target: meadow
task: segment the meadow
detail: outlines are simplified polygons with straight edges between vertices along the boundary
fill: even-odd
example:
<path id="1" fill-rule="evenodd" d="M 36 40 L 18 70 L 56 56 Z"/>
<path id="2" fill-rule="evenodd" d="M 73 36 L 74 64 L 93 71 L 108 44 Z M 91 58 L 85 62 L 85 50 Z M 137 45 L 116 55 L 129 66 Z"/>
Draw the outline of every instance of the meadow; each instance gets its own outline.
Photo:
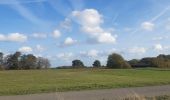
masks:
<path id="1" fill-rule="evenodd" d="M 146 86 L 161 85 L 165 85 L 170 84 L 170 70 L 156 69 L 51 69 L 47 70 L 18 70 L 0 71 L 0 95 L 17 95 L 26 94 L 41 93 L 54 92 L 59 91 L 57 92 L 68 91 L 76 91 L 83 90 L 100 89 L 121 88 L 127 87 Z"/>

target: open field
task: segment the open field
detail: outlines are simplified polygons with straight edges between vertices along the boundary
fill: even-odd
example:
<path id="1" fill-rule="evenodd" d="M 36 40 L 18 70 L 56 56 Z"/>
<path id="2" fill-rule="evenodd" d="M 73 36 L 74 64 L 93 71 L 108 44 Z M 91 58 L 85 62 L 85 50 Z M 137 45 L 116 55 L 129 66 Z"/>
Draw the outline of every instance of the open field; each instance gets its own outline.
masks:
<path id="1" fill-rule="evenodd" d="M 99 89 L 110 88 L 116 88 L 142 86 L 157 85 L 161 85 L 170 84 L 170 70 L 150 69 L 97 69 L 52 69 L 50 70 L 34 70 L 4 71 L 0 71 L 0 95 L 16 95 L 23 94 L 40 93 L 49 92 L 62 91 L 83 90 Z"/>

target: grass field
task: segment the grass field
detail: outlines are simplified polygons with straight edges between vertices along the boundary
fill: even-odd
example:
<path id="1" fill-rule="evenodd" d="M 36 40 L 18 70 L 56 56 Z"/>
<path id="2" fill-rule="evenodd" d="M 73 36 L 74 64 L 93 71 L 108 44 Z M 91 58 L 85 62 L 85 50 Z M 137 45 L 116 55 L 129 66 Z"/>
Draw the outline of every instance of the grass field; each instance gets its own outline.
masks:
<path id="1" fill-rule="evenodd" d="M 78 90 L 95 89 L 114 88 L 127 87 L 142 86 L 155 85 L 159 85 L 170 84 L 170 70 L 150 69 L 126 69 L 128 70 L 122 69 L 72 69 L 53 69 L 49 70 L 30 70 L 10 71 L 0 71 L 0 95 L 16 95 L 21 94 L 42 93 L 46 92 L 65 91 Z"/>

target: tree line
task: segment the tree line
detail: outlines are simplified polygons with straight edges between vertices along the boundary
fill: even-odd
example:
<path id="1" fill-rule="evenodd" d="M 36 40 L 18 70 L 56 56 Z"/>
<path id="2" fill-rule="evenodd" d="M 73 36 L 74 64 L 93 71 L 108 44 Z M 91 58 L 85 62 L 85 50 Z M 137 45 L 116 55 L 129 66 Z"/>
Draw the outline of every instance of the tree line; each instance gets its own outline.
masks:
<path id="1" fill-rule="evenodd" d="M 168 55 L 160 54 L 159 56 L 155 57 L 147 57 L 137 60 L 139 59 L 134 59 L 127 61 L 119 54 L 115 53 L 113 53 L 108 56 L 106 66 L 102 66 L 100 61 L 99 60 L 95 60 L 93 64 L 91 65 L 95 68 L 110 68 L 121 69 L 138 68 L 150 67 L 159 68 L 170 68 L 170 55 Z M 73 60 L 72 62 L 72 66 L 65 66 L 62 68 L 85 68 L 84 63 L 80 60 Z"/>
<path id="2" fill-rule="evenodd" d="M 20 52 L 15 52 L 14 54 L 4 55 L 1 51 L 0 54 L 0 69 L 7 70 L 20 70 L 35 69 L 46 69 L 50 67 L 51 65 L 50 66 L 50 62 L 47 58 L 39 57 L 34 56 L 36 55 L 30 54 L 23 54 Z"/>
<path id="3" fill-rule="evenodd" d="M 156 57 L 147 57 L 140 59 L 134 59 L 127 61 L 119 54 L 115 53 L 111 53 L 113 54 L 108 55 L 107 61 L 105 66 L 103 65 L 100 64 L 102 63 L 98 60 L 95 60 L 92 65 L 95 68 L 112 68 L 119 69 L 136 68 L 152 67 L 159 68 L 170 68 L 170 55 L 167 55 L 161 54 Z M 34 56 L 36 55 L 30 54 L 23 54 L 20 52 L 15 52 L 14 54 L 4 55 L 1 51 L 0 53 L 0 69 L 10 70 L 14 70 L 31 69 L 45 69 L 50 68 L 51 65 L 49 60 L 47 58 L 39 57 Z M 72 61 L 72 66 L 67 66 L 57 67 L 60 68 L 86 68 L 86 67 L 82 61 L 77 59 Z"/>
<path id="4" fill-rule="evenodd" d="M 143 67 L 141 68 L 145 67 L 149 67 L 164 68 L 170 68 L 170 55 L 167 55 L 161 54 L 156 57 L 146 57 L 139 60 L 137 59 L 135 59 L 128 61 L 131 65 L 131 66 L 135 68 L 138 68 Z"/>

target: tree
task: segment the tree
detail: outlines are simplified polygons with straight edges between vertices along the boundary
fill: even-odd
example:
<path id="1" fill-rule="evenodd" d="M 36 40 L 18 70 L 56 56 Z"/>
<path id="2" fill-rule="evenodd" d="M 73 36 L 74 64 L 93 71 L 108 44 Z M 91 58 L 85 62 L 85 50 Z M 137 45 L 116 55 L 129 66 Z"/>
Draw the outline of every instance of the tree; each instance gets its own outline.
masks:
<path id="1" fill-rule="evenodd" d="M 43 68 L 45 69 L 50 67 L 50 61 L 46 58 L 40 57 L 38 58 L 32 54 L 27 54 L 29 55 L 23 54 L 20 53 L 22 52 L 15 52 L 14 54 L 10 54 L 5 56 L 4 57 L 2 52 L 0 52 L 0 69 L 3 68 L 3 69 L 12 70 L 27 69 L 39 69 Z"/>
<path id="2" fill-rule="evenodd" d="M 129 63 L 125 61 L 121 55 L 114 53 L 108 56 L 107 65 L 108 68 L 130 68 L 132 67 L 128 64 Z"/>
<path id="3" fill-rule="evenodd" d="M 43 69 L 41 68 L 45 69 L 49 68 L 51 66 L 50 62 L 47 58 L 39 57 L 37 59 L 37 69 Z"/>
<path id="4" fill-rule="evenodd" d="M 0 52 L 0 69 L 3 69 L 3 54 L 4 53 Z"/>
<path id="5" fill-rule="evenodd" d="M 72 63 L 72 67 L 75 68 L 83 68 L 84 66 L 83 62 L 80 60 L 73 60 Z"/>
<path id="6" fill-rule="evenodd" d="M 7 59 L 6 66 L 7 64 L 8 69 L 15 69 L 13 70 L 17 69 L 20 69 L 20 63 L 19 59 L 21 55 L 21 52 L 15 52 L 15 53 L 8 56 Z"/>
<path id="7" fill-rule="evenodd" d="M 140 60 L 136 59 L 133 59 L 127 62 L 133 67 L 137 67 L 140 61 Z"/>
<path id="8" fill-rule="evenodd" d="M 21 58 L 21 64 L 23 69 L 36 69 L 37 67 L 37 59 L 34 55 L 30 54 L 26 55 L 23 55 Z"/>
<path id="9" fill-rule="evenodd" d="M 95 68 L 101 67 L 101 64 L 99 60 L 95 60 L 93 64 L 93 67 L 97 67 Z"/>

